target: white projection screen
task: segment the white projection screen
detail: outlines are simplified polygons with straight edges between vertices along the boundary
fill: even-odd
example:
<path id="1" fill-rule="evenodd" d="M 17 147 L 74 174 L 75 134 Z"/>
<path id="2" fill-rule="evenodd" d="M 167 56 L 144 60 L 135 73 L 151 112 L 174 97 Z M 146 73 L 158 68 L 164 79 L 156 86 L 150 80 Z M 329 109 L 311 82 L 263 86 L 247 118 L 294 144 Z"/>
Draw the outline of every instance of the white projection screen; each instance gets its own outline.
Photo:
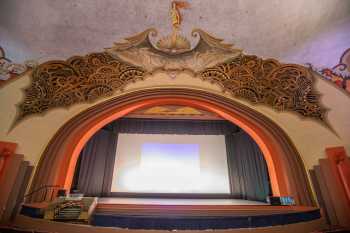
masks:
<path id="1" fill-rule="evenodd" d="M 230 193 L 225 137 L 222 135 L 181 135 L 147 134 L 119 134 L 112 183 L 111 192 L 146 193 L 203 193 L 228 194 Z"/>

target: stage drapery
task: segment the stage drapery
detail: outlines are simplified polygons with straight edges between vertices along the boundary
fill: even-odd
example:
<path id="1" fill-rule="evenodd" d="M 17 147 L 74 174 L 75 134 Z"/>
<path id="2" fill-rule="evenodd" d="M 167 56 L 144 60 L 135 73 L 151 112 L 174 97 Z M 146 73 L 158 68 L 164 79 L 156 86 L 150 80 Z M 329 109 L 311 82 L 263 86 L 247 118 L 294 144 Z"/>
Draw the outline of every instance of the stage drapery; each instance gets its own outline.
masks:
<path id="1" fill-rule="evenodd" d="M 150 134 L 173 134 L 202 135 L 222 135 L 231 134 L 240 131 L 238 127 L 227 121 L 221 120 L 184 120 L 152 119 L 148 119 L 127 118 L 114 121 L 112 125 L 114 132 L 123 133 Z"/>
<path id="2" fill-rule="evenodd" d="M 270 191 L 268 172 L 264 156 L 253 139 L 238 127 L 227 121 L 193 120 L 166 120 L 144 119 L 129 119 L 120 119 L 106 126 L 94 135 L 88 142 L 82 151 L 76 171 L 76 178 L 72 185 L 86 196 L 109 196 L 113 174 L 113 169 L 117 144 L 117 137 L 118 133 L 157 134 L 220 135 L 225 135 L 225 139 L 229 171 L 231 190 L 233 198 L 262 201 L 266 201 L 266 196 L 268 196 Z"/>
<path id="3" fill-rule="evenodd" d="M 225 136 L 227 156 L 229 168 L 229 173 L 232 194 L 234 198 L 261 201 L 265 201 L 270 192 L 269 177 L 266 162 L 262 153 L 255 141 L 247 134 L 242 131 L 237 133 Z"/>
<path id="4" fill-rule="evenodd" d="M 86 196 L 108 196 L 110 192 L 113 173 L 113 169 L 114 165 L 116 148 L 117 144 L 117 135 L 113 132 L 106 130 L 102 129 L 95 134 L 87 143 L 83 149 L 80 155 L 80 159 L 79 164 L 78 176 L 76 180 L 76 189 L 77 189 Z"/>

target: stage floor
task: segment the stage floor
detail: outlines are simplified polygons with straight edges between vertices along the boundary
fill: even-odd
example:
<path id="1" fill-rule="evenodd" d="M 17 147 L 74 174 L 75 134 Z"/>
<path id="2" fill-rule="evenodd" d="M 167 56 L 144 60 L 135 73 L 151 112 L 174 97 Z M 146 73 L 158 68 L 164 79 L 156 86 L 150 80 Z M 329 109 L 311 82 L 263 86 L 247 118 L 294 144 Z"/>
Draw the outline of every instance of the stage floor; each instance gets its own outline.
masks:
<path id="1" fill-rule="evenodd" d="M 95 211 L 97 213 L 105 213 L 119 215 L 127 215 L 158 216 L 242 216 L 268 214 L 282 214 L 300 212 L 313 210 L 316 208 L 303 206 L 272 206 L 263 202 L 252 201 L 237 199 L 187 199 L 143 198 L 99 198 Z"/>
<path id="2" fill-rule="evenodd" d="M 164 230 L 181 229 L 191 230 L 206 229 L 222 229 L 262 227 L 278 225 L 282 225 L 318 219 L 321 217 L 319 210 L 315 207 L 297 206 L 272 206 L 266 203 L 262 202 L 234 199 L 195 199 L 141 198 L 119 198 L 99 198 L 91 223 L 92 225 L 110 227 L 117 227 L 133 229 L 160 229 Z"/>
<path id="3" fill-rule="evenodd" d="M 245 228 L 265 227 L 305 222 L 316 220 L 321 218 L 320 210 L 316 207 L 300 206 L 272 206 L 263 202 L 250 201 L 237 199 L 187 199 L 143 198 L 131 198 L 112 197 L 108 198 L 98 198 L 98 202 L 90 217 L 90 224 L 94 226 L 113 227 L 133 229 L 147 229 L 170 230 L 178 229 L 189 230 L 222 229 Z M 24 208 L 29 210 L 20 212 L 28 217 L 34 211 L 29 211 L 33 206 L 25 205 Z"/>
<path id="4" fill-rule="evenodd" d="M 117 197 L 113 198 L 98 198 L 98 204 L 117 204 L 117 205 L 121 204 L 134 205 L 192 205 L 190 206 L 199 205 L 216 205 L 214 206 L 221 205 L 245 205 L 243 206 L 250 205 L 268 205 L 268 203 L 263 202 L 253 201 L 238 199 L 190 199 L 156 198 L 120 198 Z"/>

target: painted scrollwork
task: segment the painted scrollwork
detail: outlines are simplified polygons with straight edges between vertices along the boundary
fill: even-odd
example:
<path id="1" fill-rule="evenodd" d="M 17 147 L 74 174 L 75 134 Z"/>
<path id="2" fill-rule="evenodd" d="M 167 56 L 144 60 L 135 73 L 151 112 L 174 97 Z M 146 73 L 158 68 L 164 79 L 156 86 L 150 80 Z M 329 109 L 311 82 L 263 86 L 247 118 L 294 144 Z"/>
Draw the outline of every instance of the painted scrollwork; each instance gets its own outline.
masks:
<path id="1" fill-rule="evenodd" d="M 58 107 L 67 107 L 76 103 L 93 101 L 101 97 L 111 95 L 114 91 L 122 89 L 126 84 L 143 78 L 144 72 L 142 69 L 128 64 L 114 58 L 107 53 L 102 53 L 91 54 L 81 57 L 79 56 L 73 57 L 66 61 L 50 61 L 40 65 L 32 72 L 32 83 L 30 87 L 25 90 L 25 99 L 19 106 L 19 113 L 16 121 L 18 121 L 30 115 L 43 113 L 50 109 Z"/>
<path id="2" fill-rule="evenodd" d="M 23 63 L 24 64 L 12 62 L 8 57 L 6 57 L 4 49 L 0 46 L 0 87 L 4 86 L 9 81 L 14 78 L 19 76 L 22 75 L 36 66 L 37 66 L 37 62 L 34 60 L 28 60 Z"/>

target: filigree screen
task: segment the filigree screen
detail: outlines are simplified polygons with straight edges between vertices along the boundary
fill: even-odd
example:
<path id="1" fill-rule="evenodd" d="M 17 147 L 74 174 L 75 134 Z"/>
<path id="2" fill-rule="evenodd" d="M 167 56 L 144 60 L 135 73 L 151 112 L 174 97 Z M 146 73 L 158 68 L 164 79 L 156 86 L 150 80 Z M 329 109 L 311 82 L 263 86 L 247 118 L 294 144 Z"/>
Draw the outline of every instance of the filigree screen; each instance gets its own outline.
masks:
<path id="1" fill-rule="evenodd" d="M 140 68 L 129 65 L 112 57 L 107 53 L 103 52 L 90 54 L 82 57 L 73 57 L 66 61 L 50 61 L 39 66 L 33 71 L 31 86 L 25 90 L 25 99 L 19 106 L 19 113 L 17 121 L 22 119 L 30 115 L 43 113 L 50 109 L 58 107 L 66 107 L 77 103 L 93 101 L 101 97 L 111 95 L 115 91 L 123 88 L 126 84 L 143 78 L 145 72 Z"/>
<path id="2" fill-rule="evenodd" d="M 309 117 L 324 121 L 325 109 L 322 108 L 318 100 L 318 96 L 313 90 L 313 77 L 309 70 L 299 65 L 285 64 L 280 64 L 278 61 L 271 59 L 264 60 L 255 56 L 241 55 L 234 59 L 207 69 L 200 73 L 202 78 L 211 82 L 219 84 L 224 90 L 229 92 L 235 96 L 245 99 L 253 103 L 261 103 L 272 107 L 280 111 L 294 111 L 305 117 Z"/>

